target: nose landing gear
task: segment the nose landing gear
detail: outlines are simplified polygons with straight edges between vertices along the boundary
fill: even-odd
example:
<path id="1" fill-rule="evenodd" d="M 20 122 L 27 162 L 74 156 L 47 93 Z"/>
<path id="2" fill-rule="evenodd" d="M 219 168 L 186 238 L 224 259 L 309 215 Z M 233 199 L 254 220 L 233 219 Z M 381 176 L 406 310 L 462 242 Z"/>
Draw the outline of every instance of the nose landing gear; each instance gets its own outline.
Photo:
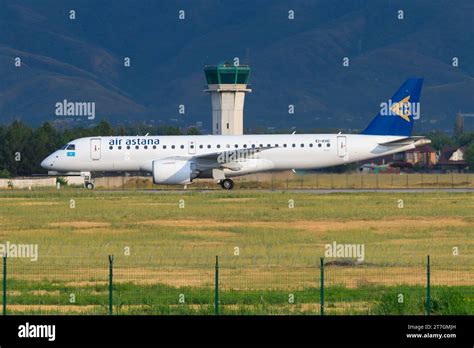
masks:
<path id="1" fill-rule="evenodd" d="M 220 183 L 221 187 L 226 190 L 232 190 L 234 186 L 234 184 L 233 180 L 226 178 L 228 179 L 221 180 Z"/>

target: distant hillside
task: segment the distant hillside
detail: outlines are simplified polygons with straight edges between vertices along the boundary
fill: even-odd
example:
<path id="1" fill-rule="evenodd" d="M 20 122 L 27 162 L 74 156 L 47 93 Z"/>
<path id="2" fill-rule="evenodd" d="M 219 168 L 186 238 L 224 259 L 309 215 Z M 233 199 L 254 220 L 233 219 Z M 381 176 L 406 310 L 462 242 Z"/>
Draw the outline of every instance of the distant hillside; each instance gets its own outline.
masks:
<path id="1" fill-rule="evenodd" d="M 42 0 L 38 1 L 0 0 L 0 122 L 5 123 L 19 118 L 36 125 L 46 120 L 64 120 L 54 114 L 54 104 L 65 99 L 72 101 L 96 101 L 96 121 L 104 117 L 113 122 L 133 123 L 142 121 L 171 124 L 190 124 L 200 121 L 210 129 L 211 109 L 209 96 L 203 93 L 204 85 L 203 66 L 238 57 L 252 66 L 251 85 L 253 92 L 246 97 L 245 127 L 285 127 L 359 129 L 364 127 L 377 112 L 379 103 L 389 97 L 407 77 L 417 75 L 425 77 L 425 87 L 422 93 L 422 117 L 416 130 L 451 129 L 457 111 L 474 112 L 474 28 L 472 21 L 474 1 L 395 1 L 367 0 L 312 1 L 232 0 L 158 1 L 153 0 L 79 1 Z M 14 57 L 22 57 L 22 68 L 14 67 Z M 181 103 L 187 107 L 185 116 L 179 115 L 178 108 Z M 123 57 L 131 57 L 131 67 L 123 67 Z M 350 67 L 342 67 L 342 57 L 350 57 Z M 288 104 L 295 104 L 295 115 L 288 115 Z M 459 57 L 459 67 L 451 67 L 452 57 Z M 76 20 L 70 20 L 68 16 L 71 9 L 76 10 Z M 185 20 L 178 20 L 179 9 L 185 10 Z M 404 10 L 404 20 L 397 20 L 398 9 Z M 295 20 L 288 20 L 288 10 L 295 11 Z"/>

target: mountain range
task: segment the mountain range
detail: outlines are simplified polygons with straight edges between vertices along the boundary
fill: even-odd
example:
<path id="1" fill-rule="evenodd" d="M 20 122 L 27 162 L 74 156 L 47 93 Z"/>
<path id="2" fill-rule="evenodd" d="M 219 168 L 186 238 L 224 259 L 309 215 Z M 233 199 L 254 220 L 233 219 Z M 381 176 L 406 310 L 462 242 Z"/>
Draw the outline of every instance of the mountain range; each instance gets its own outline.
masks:
<path id="1" fill-rule="evenodd" d="M 451 130 L 457 111 L 474 112 L 474 24 L 474 1 L 446 0 L 391 1 L 387 0 L 283 0 L 198 0 L 194 1 L 148 0 L 133 1 L 73 0 L 0 0 L 0 124 L 19 119 L 34 125 L 47 121 L 70 124 L 98 122 L 102 117 L 114 123 L 137 123 L 189 125 L 201 122 L 205 132 L 210 130 L 211 114 L 210 96 L 205 93 L 204 67 L 239 58 L 240 63 L 251 65 L 251 93 L 246 96 L 244 125 L 247 129 L 297 127 L 306 129 L 325 128 L 356 130 L 365 127 L 378 110 L 380 102 L 387 100 L 406 78 L 419 75 L 425 79 L 421 100 L 421 117 L 415 129 L 422 132 L 434 129 Z M 96 103 L 96 120 L 77 117 L 73 119 L 55 115 L 55 104 L 64 100 Z M 185 105 L 185 114 L 179 114 L 179 105 Z M 289 105 L 294 105 L 294 114 L 288 113 Z M 349 66 L 342 65 L 346 56 Z M 131 66 L 123 64 L 127 57 Z"/>

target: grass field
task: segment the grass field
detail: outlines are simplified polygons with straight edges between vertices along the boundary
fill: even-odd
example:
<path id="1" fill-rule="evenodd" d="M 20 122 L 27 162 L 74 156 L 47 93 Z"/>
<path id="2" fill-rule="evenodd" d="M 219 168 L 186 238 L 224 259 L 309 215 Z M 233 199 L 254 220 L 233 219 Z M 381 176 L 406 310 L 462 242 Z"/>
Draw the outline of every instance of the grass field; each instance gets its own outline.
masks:
<path id="1" fill-rule="evenodd" d="M 39 244 L 39 261 L 14 258 L 8 259 L 8 313 L 106 313 L 108 300 L 108 255 L 114 254 L 114 296 L 115 312 L 125 314 L 214 314 L 215 255 L 220 257 L 219 279 L 220 311 L 229 314 L 319 314 L 320 278 L 319 261 L 325 252 L 325 245 L 333 242 L 365 245 L 365 260 L 359 263 L 351 259 L 325 258 L 325 305 L 327 314 L 423 314 L 426 297 L 426 256 L 431 255 L 433 312 L 443 314 L 474 314 L 474 197 L 472 193 L 385 193 L 321 194 L 259 191 L 158 193 L 142 192 L 92 192 L 70 188 L 58 191 L 6 191 L 0 193 L 0 242 Z"/>

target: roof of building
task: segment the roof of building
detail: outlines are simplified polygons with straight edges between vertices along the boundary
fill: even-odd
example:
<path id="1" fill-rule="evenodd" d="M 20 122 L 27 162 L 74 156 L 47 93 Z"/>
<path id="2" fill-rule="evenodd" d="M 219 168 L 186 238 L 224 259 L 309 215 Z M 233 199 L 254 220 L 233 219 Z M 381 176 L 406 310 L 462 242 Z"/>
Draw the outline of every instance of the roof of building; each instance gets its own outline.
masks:
<path id="1" fill-rule="evenodd" d="M 441 149 L 440 153 L 440 157 L 438 163 L 439 164 L 456 164 L 463 165 L 467 163 L 465 160 L 458 161 L 454 161 L 450 160 L 450 159 L 454 152 L 455 152 L 460 149 L 463 151 L 465 150 L 464 147 L 456 147 L 446 146 Z"/>

